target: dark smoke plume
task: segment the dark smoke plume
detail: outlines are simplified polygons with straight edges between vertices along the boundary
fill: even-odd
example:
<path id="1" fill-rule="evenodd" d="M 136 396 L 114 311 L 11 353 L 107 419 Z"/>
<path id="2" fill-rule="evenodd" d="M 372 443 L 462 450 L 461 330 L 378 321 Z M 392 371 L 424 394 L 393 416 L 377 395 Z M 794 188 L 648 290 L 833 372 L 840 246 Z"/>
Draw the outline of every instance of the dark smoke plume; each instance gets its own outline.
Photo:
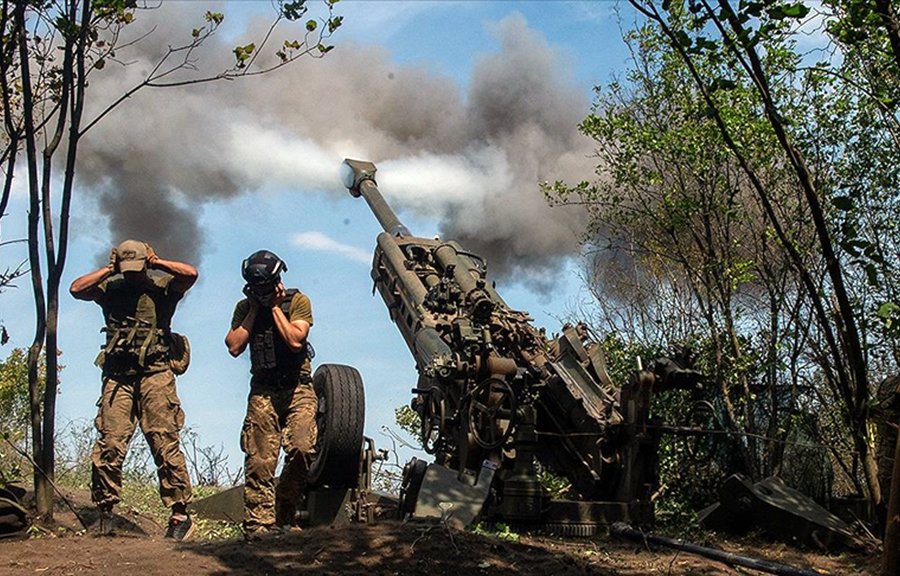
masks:
<path id="1" fill-rule="evenodd" d="M 467 94 L 463 95 L 451 80 L 419 67 L 393 64 L 385 49 L 336 40 L 337 48 L 321 60 L 304 60 L 267 77 L 181 88 L 144 90 L 92 130 L 81 148 L 79 182 L 96 193 L 109 220 L 113 238 L 136 237 L 154 244 L 161 253 L 198 262 L 203 252 L 203 235 L 193 215 L 203 202 L 269 188 L 346 192 L 339 185 L 338 168 L 343 157 L 365 158 L 378 164 L 380 189 L 396 207 L 439 219 L 441 235 L 487 257 L 494 276 L 511 276 L 545 289 L 565 258 L 575 253 L 584 222 L 578 210 L 548 207 L 537 185 L 541 181 L 589 179 L 593 173 L 591 141 L 577 133 L 577 124 L 589 110 L 586 96 L 577 88 L 555 50 L 519 16 L 511 16 L 494 27 L 501 44 L 500 52 L 481 56 L 475 64 Z M 208 7 L 194 3 L 172 3 L 152 13 L 141 13 L 131 33 L 136 35 L 162 21 L 157 32 L 120 57 L 131 63 L 119 71 L 111 64 L 90 83 L 95 103 L 114 99 L 145 74 L 168 45 L 188 36 Z M 206 45 L 200 63 L 208 73 L 228 65 L 232 47 L 264 32 L 265 23 L 255 22 L 243 37 Z M 264 223 L 278 215 L 259 215 Z"/>

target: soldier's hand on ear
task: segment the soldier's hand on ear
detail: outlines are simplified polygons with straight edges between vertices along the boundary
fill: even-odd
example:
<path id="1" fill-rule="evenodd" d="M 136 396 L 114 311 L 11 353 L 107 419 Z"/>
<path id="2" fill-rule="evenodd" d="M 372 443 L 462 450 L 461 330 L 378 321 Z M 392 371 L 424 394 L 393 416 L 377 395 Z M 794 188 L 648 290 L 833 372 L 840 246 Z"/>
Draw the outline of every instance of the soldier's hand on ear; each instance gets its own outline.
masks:
<path id="1" fill-rule="evenodd" d="M 145 243 L 145 246 L 147 254 L 147 265 L 149 268 L 153 268 L 159 259 L 152 247 L 147 243 Z"/>
<path id="2" fill-rule="evenodd" d="M 114 246 L 111 250 L 108 261 L 107 267 L 113 275 L 118 272 L 118 255 L 117 250 Z"/>
<path id="3" fill-rule="evenodd" d="M 252 304 L 258 304 L 258 300 L 257 297 L 252 290 L 250 284 L 245 284 L 241 292 L 247 297 L 248 301 Z"/>
<path id="4" fill-rule="evenodd" d="M 286 296 L 286 291 L 284 287 L 283 283 L 279 282 L 276 286 L 273 295 L 271 304 L 272 308 L 280 307 Z"/>

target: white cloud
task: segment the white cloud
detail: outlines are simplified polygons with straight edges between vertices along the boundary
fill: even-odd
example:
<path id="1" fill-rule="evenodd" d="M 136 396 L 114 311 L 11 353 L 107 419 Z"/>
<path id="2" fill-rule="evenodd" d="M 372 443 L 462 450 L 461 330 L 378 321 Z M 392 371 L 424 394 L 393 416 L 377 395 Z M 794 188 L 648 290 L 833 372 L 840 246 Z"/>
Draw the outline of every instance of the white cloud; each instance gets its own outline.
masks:
<path id="1" fill-rule="evenodd" d="M 353 261 L 369 264 L 371 260 L 371 255 L 369 251 L 353 246 L 341 243 L 323 233 L 314 231 L 300 233 L 294 234 L 291 240 L 293 245 L 301 249 L 331 253 Z"/>

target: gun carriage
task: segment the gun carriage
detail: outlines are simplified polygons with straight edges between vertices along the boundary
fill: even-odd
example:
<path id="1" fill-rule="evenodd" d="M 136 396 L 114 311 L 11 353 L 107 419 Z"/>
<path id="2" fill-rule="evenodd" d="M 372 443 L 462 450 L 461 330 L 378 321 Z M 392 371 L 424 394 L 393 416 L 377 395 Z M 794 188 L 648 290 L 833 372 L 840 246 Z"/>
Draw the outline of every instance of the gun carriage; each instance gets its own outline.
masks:
<path id="1" fill-rule="evenodd" d="M 651 496 L 657 484 L 657 434 L 648 426 L 651 389 L 690 383 L 697 375 L 667 360 L 656 361 L 650 370 L 639 370 L 626 385 L 615 386 L 606 371 L 604 355 L 584 324 L 564 326 L 560 335 L 551 339 L 533 325 L 528 313 L 511 309 L 488 280 L 486 261 L 453 241 L 414 236 L 399 220 L 377 188 L 374 163 L 347 159 L 342 166 L 342 178 L 351 195 L 364 198 L 384 230 L 377 237 L 371 274 L 374 284 L 416 362 L 419 376 L 411 406 L 419 414 L 425 450 L 435 458 L 431 467 L 415 459 L 405 467 L 400 513 L 414 516 L 431 480 L 449 475 L 425 473 L 434 466 L 450 471 L 456 483 L 473 486 L 491 484 L 488 491 L 480 493 L 484 508 L 477 512 L 481 518 L 569 526 L 570 532 L 618 520 L 648 523 L 653 519 Z M 550 502 L 537 479 L 538 466 L 568 479 L 582 499 L 594 505 Z M 435 490 L 459 494 L 458 488 L 444 484 Z"/>

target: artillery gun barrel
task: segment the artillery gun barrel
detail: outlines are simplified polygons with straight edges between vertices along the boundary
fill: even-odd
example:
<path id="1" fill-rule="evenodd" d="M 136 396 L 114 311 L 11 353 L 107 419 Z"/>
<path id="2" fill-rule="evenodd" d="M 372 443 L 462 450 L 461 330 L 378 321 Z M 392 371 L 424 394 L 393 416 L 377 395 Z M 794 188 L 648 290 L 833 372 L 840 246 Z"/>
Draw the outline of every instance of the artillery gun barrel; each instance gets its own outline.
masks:
<path id="1" fill-rule="evenodd" d="M 345 159 L 341 167 L 341 178 L 353 197 L 363 196 L 385 232 L 395 236 L 412 236 L 409 230 L 399 220 L 395 213 L 385 201 L 378 188 L 374 176 L 377 169 L 373 163 L 359 160 Z"/>

